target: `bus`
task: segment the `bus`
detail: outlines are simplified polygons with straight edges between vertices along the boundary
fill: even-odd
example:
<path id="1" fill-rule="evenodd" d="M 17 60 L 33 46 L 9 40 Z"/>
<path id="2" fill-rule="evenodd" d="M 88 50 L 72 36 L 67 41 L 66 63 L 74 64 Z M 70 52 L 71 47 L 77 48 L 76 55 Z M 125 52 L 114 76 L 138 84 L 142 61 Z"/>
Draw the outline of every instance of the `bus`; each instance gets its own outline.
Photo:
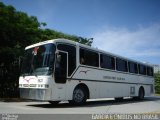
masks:
<path id="1" fill-rule="evenodd" d="M 48 40 L 43 42 L 37 43 L 26 47 L 23 61 L 22 66 L 21 74 L 19 78 L 20 97 L 23 98 L 36 100 L 47 101 L 52 104 L 56 104 L 62 101 L 68 101 L 75 104 L 80 105 L 85 103 L 87 99 L 106 98 L 110 98 L 121 99 L 125 97 L 137 98 L 142 99 L 146 96 L 151 96 L 154 92 L 154 86 L 153 69 L 152 65 L 130 59 L 101 50 L 69 40 L 60 38 L 58 39 Z"/>

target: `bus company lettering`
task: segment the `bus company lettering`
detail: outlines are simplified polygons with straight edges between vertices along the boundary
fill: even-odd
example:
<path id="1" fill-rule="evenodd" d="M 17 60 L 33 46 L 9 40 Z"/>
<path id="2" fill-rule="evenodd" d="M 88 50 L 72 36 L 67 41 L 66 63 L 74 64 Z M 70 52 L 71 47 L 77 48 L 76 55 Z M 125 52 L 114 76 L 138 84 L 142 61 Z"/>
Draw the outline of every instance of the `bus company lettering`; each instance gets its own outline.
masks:
<path id="1" fill-rule="evenodd" d="M 108 79 L 115 80 L 125 80 L 125 78 L 120 77 L 108 76 L 103 76 L 104 79 Z"/>

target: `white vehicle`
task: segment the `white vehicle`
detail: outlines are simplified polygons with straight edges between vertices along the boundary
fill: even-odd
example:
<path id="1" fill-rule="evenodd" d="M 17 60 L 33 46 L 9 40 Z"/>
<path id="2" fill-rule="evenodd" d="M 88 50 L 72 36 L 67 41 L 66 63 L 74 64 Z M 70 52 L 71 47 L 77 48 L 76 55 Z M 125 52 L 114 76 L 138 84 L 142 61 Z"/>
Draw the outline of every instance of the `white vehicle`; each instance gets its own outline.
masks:
<path id="1" fill-rule="evenodd" d="M 22 98 L 39 100 L 48 101 L 53 104 L 58 102 L 67 100 L 71 102 L 71 103 L 82 104 L 86 102 L 86 99 L 107 98 L 114 98 L 119 99 L 125 97 L 137 97 L 142 100 L 145 96 L 149 96 L 154 93 L 154 88 L 153 67 L 149 65 L 129 59 L 87 46 L 79 43 L 64 39 L 53 39 L 55 40 L 50 40 L 31 45 L 25 48 L 25 54 L 22 69 L 21 75 L 19 79 L 20 97 Z"/>

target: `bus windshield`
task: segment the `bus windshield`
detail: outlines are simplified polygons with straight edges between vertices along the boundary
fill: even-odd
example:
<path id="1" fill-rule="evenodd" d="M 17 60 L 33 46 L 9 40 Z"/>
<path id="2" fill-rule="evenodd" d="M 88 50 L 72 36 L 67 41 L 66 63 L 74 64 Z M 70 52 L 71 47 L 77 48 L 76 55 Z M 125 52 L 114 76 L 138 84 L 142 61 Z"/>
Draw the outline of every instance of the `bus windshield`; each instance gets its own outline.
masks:
<path id="1" fill-rule="evenodd" d="M 25 53 L 22 65 L 21 74 L 21 75 L 25 76 L 34 75 L 48 75 L 52 73 L 54 68 L 55 51 L 56 48 L 55 45 L 50 43 L 51 44 L 47 44 L 39 46 L 34 47 L 26 50 Z"/>

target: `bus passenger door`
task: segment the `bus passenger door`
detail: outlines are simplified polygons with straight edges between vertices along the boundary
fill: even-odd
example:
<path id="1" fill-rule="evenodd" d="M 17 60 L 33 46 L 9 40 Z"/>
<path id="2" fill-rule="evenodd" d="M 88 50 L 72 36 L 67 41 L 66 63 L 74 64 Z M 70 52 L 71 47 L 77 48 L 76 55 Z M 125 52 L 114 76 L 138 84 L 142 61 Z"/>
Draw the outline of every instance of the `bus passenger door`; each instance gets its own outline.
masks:
<path id="1" fill-rule="evenodd" d="M 61 100 L 65 100 L 66 94 L 66 84 L 68 69 L 68 53 L 63 51 L 58 51 L 58 53 L 56 55 L 55 71 L 55 77 L 56 89 L 55 93 L 56 91 L 55 95 L 56 93 L 56 99 Z"/>

